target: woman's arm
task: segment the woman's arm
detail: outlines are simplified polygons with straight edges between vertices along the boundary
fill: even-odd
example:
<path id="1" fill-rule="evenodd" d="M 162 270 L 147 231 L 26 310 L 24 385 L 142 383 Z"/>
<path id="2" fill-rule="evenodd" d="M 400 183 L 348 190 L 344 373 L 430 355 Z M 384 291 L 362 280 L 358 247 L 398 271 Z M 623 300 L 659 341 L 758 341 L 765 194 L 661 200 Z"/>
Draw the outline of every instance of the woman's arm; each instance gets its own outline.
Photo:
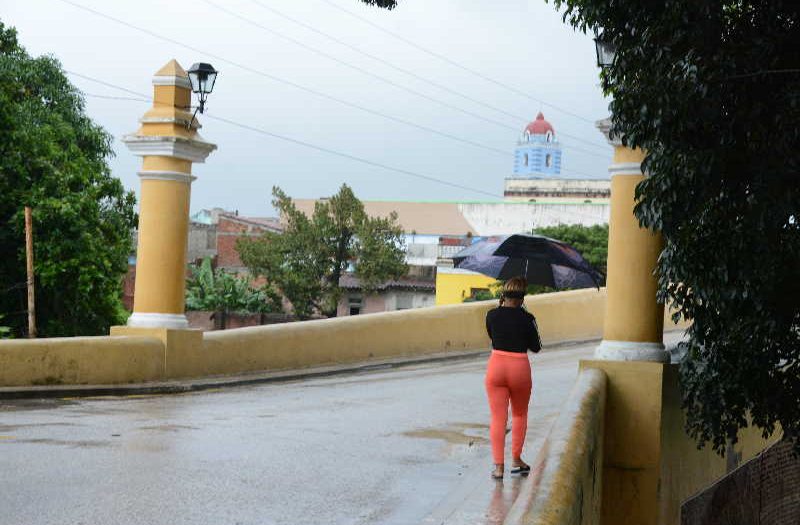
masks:
<path id="1" fill-rule="evenodd" d="M 535 317 L 530 313 L 529 334 L 529 348 L 532 352 L 537 353 L 542 349 L 541 341 L 537 323 Z"/>

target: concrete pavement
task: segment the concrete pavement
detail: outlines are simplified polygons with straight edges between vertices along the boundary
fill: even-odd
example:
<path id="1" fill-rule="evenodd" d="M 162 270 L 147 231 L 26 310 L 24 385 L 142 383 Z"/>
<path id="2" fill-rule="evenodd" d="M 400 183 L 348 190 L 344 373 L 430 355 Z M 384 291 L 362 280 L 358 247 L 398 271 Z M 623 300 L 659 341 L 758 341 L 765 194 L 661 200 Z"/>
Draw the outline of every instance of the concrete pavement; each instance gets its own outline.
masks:
<path id="1" fill-rule="evenodd" d="M 174 395 L 108 398 L 1 400 L 0 409 L 0 524 L 324 524 L 500 523 L 516 492 L 525 489 L 525 479 L 495 483 L 489 479 L 488 412 L 483 385 L 485 357 L 453 363 L 439 362 L 398 369 Z M 596 343 L 534 355 L 534 385 L 526 457 L 531 460 L 576 377 L 578 359 L 589 357 Z"/>

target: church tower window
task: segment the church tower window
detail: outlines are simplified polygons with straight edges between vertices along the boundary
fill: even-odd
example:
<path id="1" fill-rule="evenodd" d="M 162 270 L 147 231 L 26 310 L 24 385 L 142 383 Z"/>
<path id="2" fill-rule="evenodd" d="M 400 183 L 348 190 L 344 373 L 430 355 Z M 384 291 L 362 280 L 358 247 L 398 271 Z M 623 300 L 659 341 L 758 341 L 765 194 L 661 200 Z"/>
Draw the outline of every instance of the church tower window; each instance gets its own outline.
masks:
<path id="1" fill-rule="evenodd" d="M 528 153 L 525 153 L 523 158 L 523 162 L 524 166 L 528 166 L 529 162 L 529 160 Z"/>
<path id="2" fill-rule="evenodd" d="M 547 154 L 545 158 L 545 166 L 549 168 L 552 164 L 552 156 L 551 154 Z"/>

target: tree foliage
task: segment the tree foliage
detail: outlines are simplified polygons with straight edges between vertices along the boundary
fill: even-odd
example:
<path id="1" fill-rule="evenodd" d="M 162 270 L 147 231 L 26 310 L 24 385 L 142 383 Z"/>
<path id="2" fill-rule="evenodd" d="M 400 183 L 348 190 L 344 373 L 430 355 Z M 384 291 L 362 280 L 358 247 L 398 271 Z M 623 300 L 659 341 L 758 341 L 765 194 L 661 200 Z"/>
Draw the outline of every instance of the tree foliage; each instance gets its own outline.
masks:
<path id="1" fill-rule="evenodd" d="M 370 5 L 374 5 L 383 8 L 385 8 L 390 10 L 397 7 L 397 0 L 360 0 L 364 3 Z"/>
<path id="2" fill-rule="evenodd" d="M 578 224 L 562 224 L 534 229 L 531 233 L 544 236 L 567 243 L 579 251 L 586 260 L 596 269 L 605 275 L 607 266 L 608 236 L 608 224 L 585 226 Z M 502 281 L 489 286 L 489 290 L 478 290 L 474 295 L 464 298 L 463 302 L 470 302 L 497 299 L 502 295 Z M 526 294 L 532 295 L 557 291 L 547 286 L 529 284 Z"/>
<path id="3" fill-rule="evenodd" d="M 7 326 L 0 325 L 0 339 L 4 339 L 9 338 L 12 336 L 11 328 Z M 0 322 L 4 321 L 3 320 L 3 316 L 1 314 L 0 316 Z"/>
<path id="4" fill-rule="evenodd" d="M 123 323 L 125 314 L 121 301 L 121 280 L 127 269 L 127 257 L 132 251 L 131 231 L 136 223 L 134 194 L 125 191 L 120 181 L 111 176 L 106 160 L 112 153 L 111 136 L 87 117 L 81 93 L 68 81 L 57 60 L 49 56 L 33 58 L 18 43 L 15 30 L 0 23 L 0 254 L 0 311 L 7 314 L 6 321 L 16 335 L 22 335 L 26 326 L 24 208 L 27 204 L 33 208 L 37 327 L 41 336 L 88 335 L 106 333 L 110 325 Z"/>
<path id="5" fill-rule="evenodd" d="M 190 274 L 186 286 L 186 310 L 201 310 L 225 313 L 235 312 L 250 313 L 271 313 L 281 311 L 281 299 L 269 286 L 258 288 L 252 286 L 247 278 L 234 275 L 220 268 L 212 269 L 211 258 L 205 258 L 199 266 L 190 267 Z"/>
<path id="6" fill-rule="evenodd" d="M 800 447 L 800 187 L 797 182 L 800 158 L 800 3 L 786 0 L 724 1 L 698 0 L 666 0 L 658 2 L 583 0 L 554 0 L 572 26 L 585 31 L 596 31 L 618 48 L 613 65 L 602 73 L 603 88 L 612 96 L 612 129 L 630 146 L 647 150 L 644 167 L 650 176 L 637 188 L 636 215 L 644 226 L 662 231 L 666 244 L 659 260 L 660 298 L 678 309 L 678 315 L 692 321 L 681 374 L 690 435 L 720 451 L 749 421 L 768 432 L 780 425 L 785 435 Z"/>
<path id="7" fill-rule="evenodd" d="M 596 269 L 605 275 L 607 271 L 608 239 L 608 224 L 585 226 L 578 224 L 565 224 L 553 226 L 536 228 L 532 233 L 544 236 L 567 243 L 580 252 L 584 259 Z"/>
<path id="8" fill-rule="evenodd" d="M 339 284 L 349 265 L 354 265 L 354 275 L 359 278 L 363 289 L 369 293 L 385 280 L 401 278 L 408 271 L 404 258 L 403 236 L 395 214 L 385 218 L 367 216 L 361 203 L 347 185 L 343 185 L 336 195 L 316 203 L 314 212 L 310 218 L 297 209 L 291 199 L 278 187 L 273 188 L 273 204 L 280 213 L 286 229 L 282 234 L 268 232 L 258 239 L 240 239 L 236 244 L 242 260 L 254 275 L 262 276 L 291 302 L 295 315 L 306 319 L 316 312 L 334 318 L 342 291 Z"/>

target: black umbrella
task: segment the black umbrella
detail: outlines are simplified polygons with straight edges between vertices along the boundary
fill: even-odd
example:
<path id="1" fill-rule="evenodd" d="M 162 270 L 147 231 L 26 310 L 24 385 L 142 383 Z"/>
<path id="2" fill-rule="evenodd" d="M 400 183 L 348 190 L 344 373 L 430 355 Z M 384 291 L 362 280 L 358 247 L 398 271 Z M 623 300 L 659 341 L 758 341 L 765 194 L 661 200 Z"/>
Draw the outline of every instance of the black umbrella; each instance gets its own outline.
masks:
<path id="1" fill-rule="evenodd" d="M 599 287 L 603 279 L 603 275 L 592 267 L 574 247 L 560 241 L 537 235 L 516 234 L 496 239 L 489 239 L 475 243 L 456 254 L 453 258 L 455 267 L 475 271 L 502 280 L 517 276 L 525 276 L 529 284 L 542 285 L 557 289 L 568 289 Z"/>

